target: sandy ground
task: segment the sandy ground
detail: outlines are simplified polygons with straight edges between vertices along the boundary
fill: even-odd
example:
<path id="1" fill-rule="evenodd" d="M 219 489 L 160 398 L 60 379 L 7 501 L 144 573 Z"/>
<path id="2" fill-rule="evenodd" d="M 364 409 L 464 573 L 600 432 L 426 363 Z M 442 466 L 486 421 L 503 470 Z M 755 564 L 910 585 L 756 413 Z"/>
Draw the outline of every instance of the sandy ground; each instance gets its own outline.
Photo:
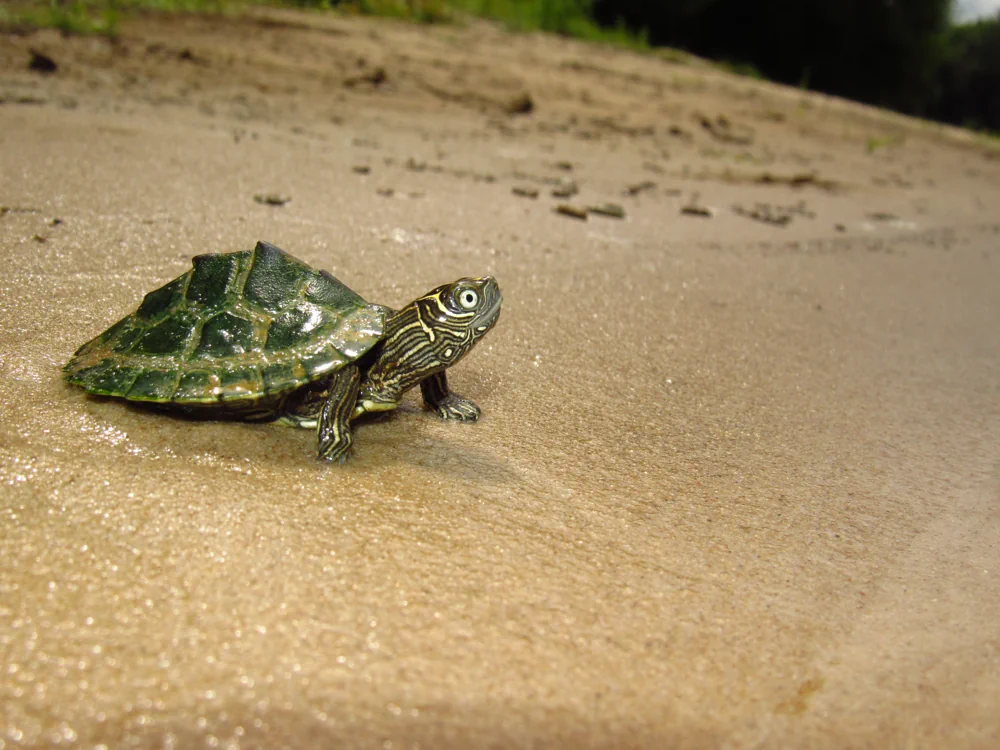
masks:
<path id="1" fill-rule="evenodd" d="M 1000 380 L 1000 160 L 996 149 L 966 134 L 718 72 L 696 61 L 676 62 L 534 36 L 511 37 L 488 25 L 424 28 L 381 22 L 274 13 L 241 19 L 148 18 L 125 23 L 119 43 L 40 32 L 0 37 L 0 645 L 0 748 L 29 747 L 477 747 L 997 747 L 1000 742 Z M 411 397 L 396 415 L 359 427 L 354 457 L 342 469 L 314 461 L 312 434 L 264 425 L 185 421 L 87 397 L 62 383 L 59 369 L 76 347 L 134 308 L 145 292 L 185 271 L 194 253 L 246 249 L 264 238 L 344 280 L 368 299 L 396 306 L 456 276 L 496 274 L 506 297 L 500 325 L 450 376 L 485 412 L 479 425 L 440 423 Z M 624 208 L 624 220 L 593 214 L 584 221 L 554 212 L 559 202 L 584 207 L 612 202 Z M 55 72 L 29 70 L 31 48 L 53 60 Z M 580 193 L 564 200 L 549 194 L 573 181 Z M 280 207 L 254 201 L 268 193 L 291 199 Z"/>

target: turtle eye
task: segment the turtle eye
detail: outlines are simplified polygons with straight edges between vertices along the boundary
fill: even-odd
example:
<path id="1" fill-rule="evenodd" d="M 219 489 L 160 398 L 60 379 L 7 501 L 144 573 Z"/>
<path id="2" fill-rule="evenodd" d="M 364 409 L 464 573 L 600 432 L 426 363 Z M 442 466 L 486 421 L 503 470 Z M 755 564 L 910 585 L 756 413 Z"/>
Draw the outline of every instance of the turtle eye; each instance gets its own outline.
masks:
<path id="1" fill-rule="evenodd" d="M 464 289 L 459 292 L 457 296 L 457 300 L 459 304 L 463 309 L 470 310 L 474 309 L 478 305 L 479 299 L 477 292 L 472 289 Z"/>

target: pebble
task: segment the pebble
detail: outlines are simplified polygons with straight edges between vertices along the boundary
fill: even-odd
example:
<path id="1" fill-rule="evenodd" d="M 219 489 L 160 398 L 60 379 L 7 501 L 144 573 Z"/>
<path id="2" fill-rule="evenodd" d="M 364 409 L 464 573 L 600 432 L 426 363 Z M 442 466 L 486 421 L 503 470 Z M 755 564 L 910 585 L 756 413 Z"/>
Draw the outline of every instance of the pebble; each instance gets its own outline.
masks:
<path id="1" fill-rule="evenodd" d="M 253 198 L 255 202 L 263 205 L 276 206 L 282 206 L 291 201 L 290 197 L 285 196 L 275 193 L 267 193 L 265 194 L 255 194 Z"/>
<path id="2" fill-rule="evenodd" d="M 560 204 L 554 209 L 557 213 L 581 220 L 586 220 L 588 217 L 588 209 L 575 206 L 569 204 Z"/>
<path id="3" fill-rule="evenodd" d="M 617 219 L 625 219 L 625 212 L 623 207 L 617 204 L 610 203 L 588 206 L 587 210 L 591 213 Z"/>

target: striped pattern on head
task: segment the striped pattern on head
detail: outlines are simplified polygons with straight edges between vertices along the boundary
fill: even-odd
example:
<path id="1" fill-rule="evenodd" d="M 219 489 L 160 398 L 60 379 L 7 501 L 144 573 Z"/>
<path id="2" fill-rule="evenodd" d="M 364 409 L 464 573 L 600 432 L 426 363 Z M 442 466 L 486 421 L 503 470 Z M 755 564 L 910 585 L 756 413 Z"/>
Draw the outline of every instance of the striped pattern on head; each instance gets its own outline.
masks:
<path id="1" fill-rule="evenodd" d="M 499 287 L 492 277 L 466 278 L 438 287 L 415 300 L 387 320 L 380 359 L 368 374 L 376 389 L 401 393 L 428 377 L 454 364 L 465 355 L 496 322 L 499 317 L 502 299 Z"/>

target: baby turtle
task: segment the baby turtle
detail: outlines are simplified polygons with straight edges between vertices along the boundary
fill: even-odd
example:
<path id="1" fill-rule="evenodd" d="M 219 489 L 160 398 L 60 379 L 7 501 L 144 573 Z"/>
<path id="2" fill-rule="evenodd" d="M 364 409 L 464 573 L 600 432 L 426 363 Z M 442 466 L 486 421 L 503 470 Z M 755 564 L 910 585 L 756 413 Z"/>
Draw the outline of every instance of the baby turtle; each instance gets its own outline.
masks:
<path id="1" fill-rule="evenodd" d="M 441 418 L 475 422 L 482 412 L 473 402 L 449 391 L 445 370 L 463 357 L 498 320 L 503 297 L 493 277 L 465 278 L 437 287 L 398 311 L 367 302 L 326 271 L 317 271 L 271 244 L 260 241 L 252 251 L 195 256 L 191 270 L 145 297 L 138 309 L 80 348 L 63 370 L 68 381 L 94 394 L 117 397 L 200 416 L 252 420 L 279 420 L 282 424 L 318 430 L 318 456 L 343 461 L 353 444 L 350 422 L 363 414 L 393 410 L 404 392 L 420 383 L 424 400 Z"/>

